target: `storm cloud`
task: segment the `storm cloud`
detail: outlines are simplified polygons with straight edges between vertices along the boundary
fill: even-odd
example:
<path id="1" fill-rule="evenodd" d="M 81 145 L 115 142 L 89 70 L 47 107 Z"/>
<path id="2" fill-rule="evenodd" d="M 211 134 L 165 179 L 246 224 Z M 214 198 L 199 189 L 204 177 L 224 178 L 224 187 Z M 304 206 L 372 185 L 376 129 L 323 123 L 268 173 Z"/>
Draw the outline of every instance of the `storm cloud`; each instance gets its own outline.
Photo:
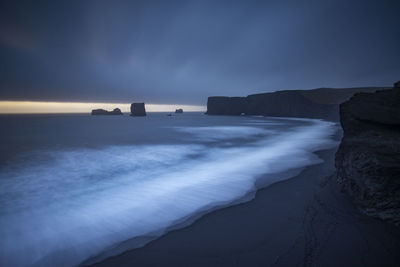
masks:
<path id="1" fill-rule="evenodd" d="M 341 0 L 307 1 L 172 1 L 2 1 L 0 7 L 0 100 L 79 101 L 128 102 L 135 100 L 158 103 L 204 104 L 209 95 L 242 95 L 286 89 L 309 89 L 319 87 L 342 87 L 390 85 L 400 77 L 399 27 L 400 1 L 347 1 Z"/>

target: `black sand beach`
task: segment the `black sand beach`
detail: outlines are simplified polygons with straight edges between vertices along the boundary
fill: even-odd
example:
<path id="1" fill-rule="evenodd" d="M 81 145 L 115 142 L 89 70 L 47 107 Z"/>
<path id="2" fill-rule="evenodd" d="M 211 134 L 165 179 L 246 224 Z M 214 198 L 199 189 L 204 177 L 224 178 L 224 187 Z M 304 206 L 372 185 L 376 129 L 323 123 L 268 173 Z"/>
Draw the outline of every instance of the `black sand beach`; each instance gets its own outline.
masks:
<path id="1" fill-rule="evenodd" d="M 334 156 L 337 148 L 318 152 L 324 162 L 307 168 L 294 178 L 274 184 L 258 191 L 255 198 L 249 202 L 215 211 L 204 216 L 188 227 L 170 232 L 144 246 L 107 259 L 92 266 L 301 266 L 400 266 L 400 229 L 390 224 L 366 216 L 357 211 L 348 197 L 340 191 L 334 172 Z"/>
<path id="2" fill-rule="evenodd" d="M 347 0 L 305 1 L 214 0 L 88 1 L 23 1 L 1 0 L 0 9 L 0 267 L 69 267 L 74 266 L 125 267 L 306 266 L 319 267 L 400 266 L 400 18 L 400 0 L 376 1 Z"/>

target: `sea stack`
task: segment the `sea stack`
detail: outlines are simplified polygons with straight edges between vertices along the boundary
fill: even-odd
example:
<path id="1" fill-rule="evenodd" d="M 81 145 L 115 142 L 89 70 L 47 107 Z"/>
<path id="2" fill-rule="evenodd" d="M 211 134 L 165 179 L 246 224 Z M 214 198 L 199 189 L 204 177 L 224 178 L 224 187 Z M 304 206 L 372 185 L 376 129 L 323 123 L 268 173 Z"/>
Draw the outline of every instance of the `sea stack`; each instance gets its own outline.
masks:
<path id="1" fill-rule="evenodd" d="M 145 103 L 132 103 L 131 106 L 131 116 L 146 116 Z"/>
<path id="2" fill-rule="evenodd" d="M 175 113 L 182 114 L 183 113 L 183 109 L 177 109 L 176 108 Z"/>
<path id="3" fill-rule="evenodd" d="M 114 110 L 110 112 L 110 115 L 123 115 L 123 114 L 119 108 L 115 108 Z"/>
<path id="4" fill-rule="evenodd" d="M 123 115 L 123 114 L 119 108 L 115 108 L 113 111 L 109 111 L 102 109 L 96 109 L 92 110 L 91 115 Z"/>
<path id="5" fill-rule="evenodd" d="M 338 181 L 362 211 L 369 215 L 390 221 L 397 225 L 400 225 L 400 128 L 400 93 L 399 82 L 395 82 L 394 89 L 377 91 L 376 93 L 357 93 L 348 101 L 340 105 L 340 120 L 344 133 L 340 146 L 336 154 L 335 164 L 337 169 Z"/>

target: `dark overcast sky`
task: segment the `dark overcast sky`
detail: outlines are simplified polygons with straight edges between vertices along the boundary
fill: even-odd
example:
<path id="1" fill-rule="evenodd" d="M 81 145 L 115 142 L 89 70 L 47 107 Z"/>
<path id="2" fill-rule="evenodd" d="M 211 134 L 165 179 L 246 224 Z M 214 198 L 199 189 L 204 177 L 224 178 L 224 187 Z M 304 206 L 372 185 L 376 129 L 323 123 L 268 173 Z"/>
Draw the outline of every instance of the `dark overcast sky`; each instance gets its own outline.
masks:
<path id="1" fill-rule="evenodd" d="M 241 95 L 285 89 L 303 89 L 321 87 L 344 87 L 374 85 L 390 85 L 400 78 L 400 1 L 354 1 L 348 0 L 284 1 L 111 1 L 25 1 L 0 1 L 0 100 L 39 100 L 129 102 L 134 100 L 158 103 L 205 104 L 208 95 Z"/>

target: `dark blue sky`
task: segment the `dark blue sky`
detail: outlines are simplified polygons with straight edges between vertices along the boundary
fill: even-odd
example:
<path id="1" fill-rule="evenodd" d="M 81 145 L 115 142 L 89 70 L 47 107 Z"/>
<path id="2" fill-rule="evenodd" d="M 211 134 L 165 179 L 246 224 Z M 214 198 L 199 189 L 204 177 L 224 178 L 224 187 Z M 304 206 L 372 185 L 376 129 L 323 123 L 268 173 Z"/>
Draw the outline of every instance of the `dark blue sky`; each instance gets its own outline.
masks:
<path id="1" fill-rule="evenodd" d="M 295 1 L 109 1 L 1 1 L 0 9 L 0 100 L 35 100 L 119 102 L 144 101 L 154 103 L 204 104 L 209 95 L 241 95 L 285 89 L 307 89 L 319 87 L 340 87 L 390 85 L 400 78 L 400 1 L 347 1 L 341 0 Z"/>

